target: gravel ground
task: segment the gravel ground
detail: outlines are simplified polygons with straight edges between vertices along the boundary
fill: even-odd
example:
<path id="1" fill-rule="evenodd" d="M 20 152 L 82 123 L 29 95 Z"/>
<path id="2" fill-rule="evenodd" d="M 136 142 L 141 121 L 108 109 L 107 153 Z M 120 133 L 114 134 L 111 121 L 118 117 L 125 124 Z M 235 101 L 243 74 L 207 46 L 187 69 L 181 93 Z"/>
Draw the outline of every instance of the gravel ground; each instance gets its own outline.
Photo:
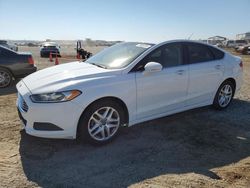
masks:
<path id="1" fill-rule="evenodd" d="M 242 56 L 244 63 L 244 85 L 229 108 L 224 111 L 216 111 L 209 107 L 201 108 L 159 119 L 123 129 L 120 136 L 113 142 L 101 147 L 96 147 L 86 144 L 80 144 L 73 140 L 57 140 L 36 138 L 28 135 L 22 130 L 15 106 L 16 96 L 15 87 L 0 90 L 0 127 L 1 131 L 0 138 L 0 187 L 128 187 L 250 187 L 250 60 L 250 56 Z M 38 48 L 21 47 L 20 50 L 32 52 L 39 69 L 53 65 L 48 60 L 39 58 Z M 64 58 L 59 59 L 60 63 L 65 63 L 73 60 L 74 47 L 65 49 L 62 54 Z M 101 47 L 87 48 L 95 54 Z M 58 114 L 58 119 L 62 115 Z"/>

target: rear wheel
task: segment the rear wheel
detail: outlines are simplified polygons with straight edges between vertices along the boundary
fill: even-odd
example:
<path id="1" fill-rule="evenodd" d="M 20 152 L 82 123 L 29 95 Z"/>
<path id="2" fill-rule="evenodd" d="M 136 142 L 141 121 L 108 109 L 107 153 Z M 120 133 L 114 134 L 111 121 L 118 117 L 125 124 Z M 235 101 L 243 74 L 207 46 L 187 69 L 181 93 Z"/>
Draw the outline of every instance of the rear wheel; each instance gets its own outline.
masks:
<path id="1" fill-rule="evenodd" d="M 219 88 L 214 99 L 213 105 L 215 108 L 220 110 L 223 109 L 227 108 L 230 104 L 234 96 L 235 90 L 235 85 L 230 81 L 226 81 L 222 83 L 222 84 Z"/>
<path id="2" fill-rule="evenodd" d="M 11 72 L 6 69 L 2 68 L 0 68 L 0 88 L 4 88 L 9 86 L 12 82 L 13 77 L 12 76 Z"/>
<path id="3" fill-rule="evenodd" d="M 115 138 L 118 135 L 120 126 L 125 122 L 125 114 L 122 107 L 118 104 L 110 100 L 106 100 L 108 101 L 99 101 L 91 105 L 84 113 L 80 119 L 78 127 L 78 131 L 79 137 L 82 140 L 86 140 L 91 143 L 96 144 L 104 144 L 109 142 Z"/>

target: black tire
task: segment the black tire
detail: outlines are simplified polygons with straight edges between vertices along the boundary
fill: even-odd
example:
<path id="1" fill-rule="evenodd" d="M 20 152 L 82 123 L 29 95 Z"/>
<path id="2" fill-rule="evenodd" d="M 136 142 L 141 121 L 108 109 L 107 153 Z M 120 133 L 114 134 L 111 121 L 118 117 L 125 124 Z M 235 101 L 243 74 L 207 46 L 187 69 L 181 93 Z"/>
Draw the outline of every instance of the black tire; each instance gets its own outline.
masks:
<path id="1" fill-rule="evenodd" d="M 11 72 L 7 69 L 3 68 L 0 67 L 0 88 L 5 88 L 11 85 L 13 81 L 13 77 Z"/>
<path id="2" fill-rule="evenodd" d="M 78 126 L 78 132 L 77 130 L 78 137 L 77 135 L 79 141 L 83 142 L 87 142 L 90 143 L 94 145 L 101 145 L 106 144 L 112 141 L 119 133 L 119 132 L 121 125 L 125 124 L 125 113 L 123 107 L 116 102 L 111 100 L 99 100 L 95 102 L 90 106 L 86 109 L 86 110 L 82 115 L 79 121 Z M 119 121 L 120 119 L 119 126 L 113 136 L 109 138 L 106 140 L 102 140 L 102 141 L 94 139 L 90 134 L 89 131 L 89 122 L 92 120 L 90 120 L 93 114 L 100 109 L 104 108 L 106 107 L 110 107 L 116 110 L 116 111 L 119 115 Z M 106 131 L 105 136 L 107 133 Z"/>
<path id="3" fill-rule="evenodd" d="M 222 83 L 217 91 L 216 95 L 215 95 L 213 103 L 213 107 L 218 110 L 222 110 L 227 108 L 229 106 L 233 99 L 235 92 L 235 84 L 232 82 L 228 80 L 226 81 L 225 81 Z M 224 105 L 220 104 L 220 93 L 221 93 L 223 88 L 227 86 L 226 85 L 230 86 L 232 90 L 232 94 L 227 104 L 225 103 Z"/>

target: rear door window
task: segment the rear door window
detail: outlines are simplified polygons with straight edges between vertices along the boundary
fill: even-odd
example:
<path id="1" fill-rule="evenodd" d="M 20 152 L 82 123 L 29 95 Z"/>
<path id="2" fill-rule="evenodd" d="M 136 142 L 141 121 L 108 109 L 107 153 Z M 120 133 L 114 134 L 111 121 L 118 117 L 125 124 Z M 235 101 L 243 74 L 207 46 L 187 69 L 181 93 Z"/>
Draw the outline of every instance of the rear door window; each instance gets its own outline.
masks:
<path id="1" fill-rule="evenodd" d="M 196 63 L 200 63 L 204 62 L 213 61 L 214 59 L 214 57 L 212 53 L 207 46 L 201 44 L 197 44 L 193 43 L 191 44 L 187 44 L 189 59 L 189 63 L 191 64 Z"/>
<path id="2" fill-rule="evenodd" d="M 220 50 L 213 47 L 209 47 L 213 54 L 215 59 L 218 60 L 223 59 L 225 54 L 224 52 Z"/>

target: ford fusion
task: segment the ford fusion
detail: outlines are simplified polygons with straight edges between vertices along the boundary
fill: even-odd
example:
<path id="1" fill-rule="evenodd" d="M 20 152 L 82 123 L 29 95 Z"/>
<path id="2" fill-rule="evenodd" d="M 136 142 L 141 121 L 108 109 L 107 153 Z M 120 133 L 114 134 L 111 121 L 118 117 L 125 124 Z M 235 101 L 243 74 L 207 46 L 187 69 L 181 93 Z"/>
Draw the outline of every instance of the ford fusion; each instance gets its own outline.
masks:
<path id="1" fill-rule="evenodd" d="M 156 45 L 144 43 L 126 42 L 117 44 L 102 51 L 90 58 L 85 62 L 73 62 L 41 70 L 26 77 L 17 84 L 18 96 L 17 105 L 20 118 L 23 123 L 25 131 L 30 135 L 48 138 L 61 138 L 72 139 L 79 138 L 97 144 L 102 144 L 110 141 L 118 135 L 120 127 L 134 125 L 146 121 L 191 109 L 208 105 L 212 105 L 217 109 L 224 109 L 228 107 L 236 92 L 240 89 L 242 81 L 243 64 L 240 58 L 232 55 L 216 47 L 193 41 L 179 40 L 164 42 Z"/>

